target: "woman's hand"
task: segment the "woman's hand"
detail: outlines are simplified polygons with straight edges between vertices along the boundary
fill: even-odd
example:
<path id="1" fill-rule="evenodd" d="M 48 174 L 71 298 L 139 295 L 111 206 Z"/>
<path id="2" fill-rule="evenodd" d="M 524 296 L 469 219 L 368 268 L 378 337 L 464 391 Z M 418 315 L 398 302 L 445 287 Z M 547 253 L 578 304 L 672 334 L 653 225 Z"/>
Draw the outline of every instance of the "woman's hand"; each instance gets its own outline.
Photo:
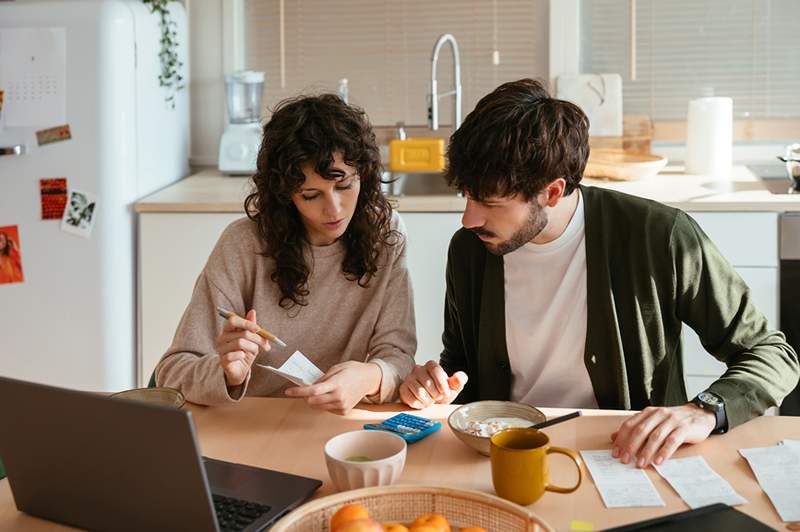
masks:
<path id="1" fill-rule="evenodd" d="M 222 333 L 215 339 L 215 345 L 225 377 L 226 385 L 230 387 L 237 386 L 244 382 L 260 349 L 270 351 L 269 341 L 255 333 L 260 329 L 256 322 L 256 311 L 252 309 L 246 314 L 246 319 L 233 315 L 226 320 Z"/>
<path id="2" fill-rule="evenodd" d="M 434 361 L 429 361 L 423 366 L 417 365 L 411 373 L 400 386 L 400 397 L 403 402 L 412 408 L 419 409 L 425 408 L 435 403 L 442 404 L 448 404 L 454 400 L 462 390 L 468 379 L 467 375 L 459 370 L 449 377 L 441 366 Z"/>
<path id="3" fill-rule="evenodd" d="M 382 378 L 382 370 L 377 364 L 348 361 L 333 366 L 321 379 L 312 385 L 286 388 L 285 395 L 292 397 L 303 397 L 312 408 L 326 410 L 339 415 L 344 415 L 366 396 L 373 395 L 379 391 Z"/>

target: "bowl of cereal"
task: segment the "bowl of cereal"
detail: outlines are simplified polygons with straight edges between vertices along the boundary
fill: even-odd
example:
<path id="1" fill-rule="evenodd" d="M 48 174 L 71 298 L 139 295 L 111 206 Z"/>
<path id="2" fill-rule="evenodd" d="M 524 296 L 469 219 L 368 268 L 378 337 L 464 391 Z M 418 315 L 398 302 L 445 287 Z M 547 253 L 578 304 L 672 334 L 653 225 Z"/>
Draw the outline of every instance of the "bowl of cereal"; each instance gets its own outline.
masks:
<path id="1" fill-rule="evenodd" d="M 452 412 L 448 418 L 448 424 L 453 433 L 464 443 L 477 451 L 482 455 L 489 456 L 490 448 L 490 439 L 493 434 L 503 429 L 518 427 L 525 427 L 545 421 L 546 417 L 541 411 L 534 407 L 526 404 L 508 401 L 487 400 L 469 403 L 461 406 Z"/>

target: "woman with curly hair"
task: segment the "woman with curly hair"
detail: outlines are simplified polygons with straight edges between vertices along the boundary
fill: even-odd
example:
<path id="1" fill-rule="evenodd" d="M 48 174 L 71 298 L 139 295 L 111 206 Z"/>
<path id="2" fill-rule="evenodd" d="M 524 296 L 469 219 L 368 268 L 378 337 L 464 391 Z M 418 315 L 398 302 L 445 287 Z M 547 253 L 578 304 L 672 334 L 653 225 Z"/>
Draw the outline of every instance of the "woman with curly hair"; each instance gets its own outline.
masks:
<path id="1" fill-rule="evenodd" d="M 364 111 L 348 105 L 335 95 L 303 96 L 280 103 L 264 127 L 252 192 L 245 201 L 246 217 L 229 224 L 218 241 L 196 283 L 191 300 L 176 331 L 174 341 L 156 368 L 157 385 L 178 388 L 190 402 L 212 404 L 237 401 L 245 395 L 302 397 L 313 407 L 343 414 L 361 400 L 384 402 L 396 399 L 398 386 L 413 368 L 416 339 L 410 280 L 405 261 L 405 236 L 401 222 L 380 191 L 381 166 L 375 137 Z M 295 386 L 257 364 L 279 366 L 298 349 L 326 374 L 310 386 Z M 271 344 L 256 334 L 259 322 L 285 340 L 287 348 Z M 223 320 L 217 316 L 216 307 L 225 307 L 240 315 Z"/>

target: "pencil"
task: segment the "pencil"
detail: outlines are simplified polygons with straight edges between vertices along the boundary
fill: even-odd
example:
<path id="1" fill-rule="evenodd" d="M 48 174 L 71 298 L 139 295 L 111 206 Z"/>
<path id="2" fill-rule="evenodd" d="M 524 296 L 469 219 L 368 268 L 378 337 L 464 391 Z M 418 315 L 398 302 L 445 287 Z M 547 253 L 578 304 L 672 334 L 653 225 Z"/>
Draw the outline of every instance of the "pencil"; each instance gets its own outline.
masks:
<path id="1" fill-rule="evenodd" d="M 255 332 L 260 336 L 283 347 L 287 347 L 287 344 L 275 335 L 272 333 L 259 326 L 259 330 Z M 233 312 L 221 307 L 217 307 L 217 311 L 219 315 L 225 319 L 228 319 L 232 316 L 241 317 Z"/>

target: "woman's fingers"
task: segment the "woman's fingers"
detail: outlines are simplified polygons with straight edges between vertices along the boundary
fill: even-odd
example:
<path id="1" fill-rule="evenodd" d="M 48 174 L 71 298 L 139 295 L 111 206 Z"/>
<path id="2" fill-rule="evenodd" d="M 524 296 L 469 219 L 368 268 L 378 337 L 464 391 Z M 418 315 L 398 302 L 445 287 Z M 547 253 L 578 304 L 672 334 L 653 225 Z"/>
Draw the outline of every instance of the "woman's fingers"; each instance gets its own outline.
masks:
<path id="1" fill-rule="evenodd" d="M 256 313 L 254 309 L 251 309 L 247 314 L 248 318 L 246 319 L 234 314 L 230 315 L 225 322 L 223 329 L 223 331 L 230 332 L 238 330 L 244 330 L 256 333 L 260 328 L 255 319 Z M 249 319 L 251 316 L 253 319 Z"/>
<path id="2" fill-rule="evenodd" d="M 219 353 L 227 353 L 233 351 L 246 351 L 254 355 L 254 356 L 258 354 L 260 346 L 257 344 L 245 338 L 234 338 L 224 341 L 218 344 L 217 349 Z"/>

